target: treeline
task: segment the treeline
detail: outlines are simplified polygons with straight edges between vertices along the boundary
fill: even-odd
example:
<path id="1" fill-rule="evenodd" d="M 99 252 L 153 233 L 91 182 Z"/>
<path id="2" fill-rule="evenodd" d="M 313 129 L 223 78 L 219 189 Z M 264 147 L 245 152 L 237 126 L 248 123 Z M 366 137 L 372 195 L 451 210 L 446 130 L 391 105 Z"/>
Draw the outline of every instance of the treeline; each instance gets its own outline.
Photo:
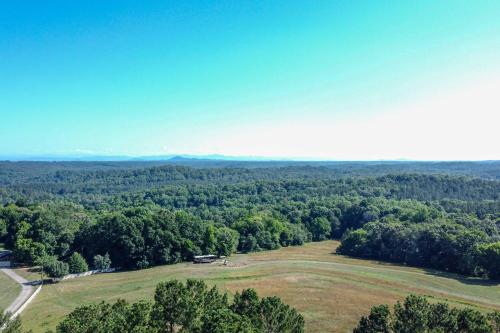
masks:
<path id="1" fill-rule="evenodd" d="M 473 276 L 487 276 L 492 279 L 500 279 L 500 241 L 492 242 L 484 241 L 491 239 L 486 233 L 475 228 L 467 228 L 462 225 L 439 220 L 431 223 L 414 224 L 397 221 L 386 220 L 384 221 L 370 222 L 359 229 L 349 232 L 343 237 L 341 245 L 337 249 L 338 253 L 365 258 L 376 259 L 401 263 L 414 266 L 427 267 Z"/>
<path id="2" fill-rule="evenodd" d="M 126 269 L 140 269 L 156 265 L 176 263 L 193 259 L 194 255 L 209 254 L 228 256 L 238 250 L 244 252 L 275 249 L 282 246 L 299 245 L 311 240 L 311 234 L 301 225 L 293 224 L 264 212 L 249 214 L 228 227 L 222 224 L 204 220 L 183 211 L 172 211 L 164 209 L 129 208 L 113 212 L 105 212 L 92 215 L 74 206 L 55 205 L 30 207 L 19 207 L 12 204 L 0 209 L 0 236 L 6 247 L 13 249 L 15 261 L 47 267 L 46 272 L 59 272 L 50 275 L 56 278 L 68 273 L 77 273 L 85 270 L 81 268 L 90 266 L 95 269 L 103 269 L 108 268 L 96 264 L 96 257 L 108 256 L 114 267 Z M 83 255 L 85 262 L 77 265 L 71 262 L 80 261 L 79 255 Z M 67 262 L 67 268 L 59 262 Z M 74 270 L 70 267 L 80 267 Z"/>
<path id="3" fill-rule="evenodd" d="M 304 319 L 296 310 L 285 304 L 277 297 L 271 297 L 259 298 L 256 292 L 252 289 L 247 289 L 235 294 L 233 300 L 229 301 L 228 294 L 219 292 L 216 287 L 210 288 L 201 280 L 188 280 L 184 283 L 174 280 L 161 283 L 155 288 L 154 301 L 145 300 L 130 304 L 124 300 L 119 300 L 113 304 L 103 303 L 80 306 L 68 315 L 57 325 L 56 333 L 107 333 L 111 332 L 130 333 L 173 333 L 177 332 L 194 333 L 265 333 L 269 332 L 282 333 L 304 333 Z M 5 317 L 6 333 L 22 333 L 19 320 L 9 321 Z M 3 319 L 0 315 L 0 325 Z"/>
<path id="4" fill-rule="evenodd" d="M 466 214 L 446 213 L 439 205 L 409 200 L 389 200 L 382 198 L 365 199 L 358 197 L 332 197 L 319 201 L 292 201 L 282 205 L 266 205 L 261 202 L 242 203 L 238 201 L 221 205 L 209 206 L 203 203 L 196 207 L 165 208 L 152 204 L 131 208 L 118 208 L 114 211 L 90 211 L 73 204 L 47 204 L 23 207 L 10 205 L 0 208 L 0 239 L 9 248 L 13 249 L 17 261 L 34 264 L 57 260 L 68 261 L 74 253 L 81 254 L 91 268 L 96 268 L 95 257 L 109 255 L 114 267 L 133 269 L 191 260 L 195 255 L 208 254 L 229 255 L 237 251 L 246 252 L 275 249 L 282 246 L 301 245 L 305 242 L 344 237 L 339 252 L 351 255 L 388 260 L 412 265 L 437 268 L 469 275 L 496 277 L 495 267 L 500 267 L 495 247 L 499 239 L 498 220 L 491 216 L 482 219 Z"/>
<path id="5" fill-rule="evenodd" d="M 459 333 L 496 333 L 500 331 L 500 311 L 495 311 L 485 315 L 478 311 L 468 307 L 460 308 L 449 307 L 447 303 L 430 303 L 425 297 L 412 295 L 405 298 L 404 303 L 397 302 L 391 313 L 389 306 L 385 305 L 373 306 L 369 315 L 362 318 L 352 333 L 401 333 L 434 332 Z"/>

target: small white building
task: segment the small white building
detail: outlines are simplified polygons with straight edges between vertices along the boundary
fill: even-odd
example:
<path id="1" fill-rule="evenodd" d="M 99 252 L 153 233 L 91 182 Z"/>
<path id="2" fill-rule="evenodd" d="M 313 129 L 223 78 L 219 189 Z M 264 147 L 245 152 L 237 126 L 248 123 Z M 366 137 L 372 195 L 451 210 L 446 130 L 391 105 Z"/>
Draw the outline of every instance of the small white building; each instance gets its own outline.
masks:
<path id="1" fill-rule="evenodd" d="M 196 263 L 210 263 L 215 262 L 218 258 L 218 256 L 210 254 L 208 255 L 206 255 L 194 256 L 194 258 L 193 262 Z"/>

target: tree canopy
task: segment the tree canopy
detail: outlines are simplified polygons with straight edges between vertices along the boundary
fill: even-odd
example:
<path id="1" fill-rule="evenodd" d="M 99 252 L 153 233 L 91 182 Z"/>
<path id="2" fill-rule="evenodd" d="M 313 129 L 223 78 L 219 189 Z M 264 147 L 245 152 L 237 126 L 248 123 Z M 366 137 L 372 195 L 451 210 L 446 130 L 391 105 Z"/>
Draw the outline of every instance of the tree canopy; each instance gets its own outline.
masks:
<path id="1" fill-rule="evenodd" d="M 333 238 L 343 240 L 338 253 L 440 269 L 467 275 L 498 279 L 500 263 L 498 248 L 500 224 L 500 181 L 490 175 L 497 170 L 489 164 L 404 164 L 379 163 L 307 165 L 242 164 L 237 167 L 161 165 L 146 167 L 140 163 L 82 164 L 77 163 L 31 164 L 0 163 L 0 201 L 5 203 L 0 209 L 0 242 L 13 251 L 16 261 L 33 264 L 45 257 L 53 257 L 69 265 L 76 252 L 95 268 L 110 267 L 101 260 L 106 254 L 113 267 L 125 269 L 138 269 L 190 260 L 196 255 L 209 254 L 228 256 L 233 253 L 269 250 Z M 458 173 L 477 175 L 483 178 L 472 178 Z"/>
<path id="2" fill-rule="evenodd" d="M 136 333 L 140 332 L 165 333 L 185 332 L 190 333 L 238 333 L 242 332 L 255 333 L 302 333 L 304 329 L 304 321 L 301 315 L 284 303 L 277 297 L 264 298 L 260 299 L 255 291 L 251 289 L 245 290 L 235 296 L 234 301 L 230 302 L 227 294 L 221 292 L 215 287 L 210 288 L 201 280 L 188 280 L 184 283 L 176 280 L 171 280 L 158 284 L 152 301 L 141 301 L 131 304 L 123 300 L 118 300 L 115 304 L 103 303 L 80 306 L 62 320 L 57 326 L 56 333 L 94 333 L 125 332 Z"/>
<path id="3" fill-rule="evenodd" d="M 486 333 L 490 333 L 497 332 L 500 327 L 500 312 L 496 311 L 486 315 L 478 311 L 468 307 L 462 308 L 454 308 L 445 303 L 430 303 L 425 297 L 412 295 L 405 298 L 403 303 L 397 302 L 391 313 L 388 305 L 381 305 L 372 307 L 369 315 L 361 318 L 357 326 L 353 331 L 355 333 L 415 333 L 436 332 L 459 333 L 463 332 Z"/>

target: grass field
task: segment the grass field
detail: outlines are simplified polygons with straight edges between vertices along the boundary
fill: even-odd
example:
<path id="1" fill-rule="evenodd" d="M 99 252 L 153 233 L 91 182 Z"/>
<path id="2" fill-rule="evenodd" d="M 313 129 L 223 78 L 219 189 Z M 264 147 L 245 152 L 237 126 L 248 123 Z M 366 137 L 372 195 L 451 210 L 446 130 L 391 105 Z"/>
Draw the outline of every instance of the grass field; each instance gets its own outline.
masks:
<path id="1" fill-rule="evenodd" d="M 41 278 L 40 271 L 38 267 L 18 267 L 20 268 L 15 268 L 14 271 L 20 276 L 24 278 L 29 281 L 33 281 L 38 280 Z"/>
<path id="2" fill-rule="evenodd" d="M 331 254 L 339 242 L 326 241 L 318 243 L 311 243 L 304 246 L 231 257 L 231 267 L 216 264 L 196 265 L 189 263 L 157 267 L 145 270 L 97 275 L 44 286 L 40 294 L 24 313 L 22 318 L 26 328 L 41 332 L 54 327 L 63 316 L 79 305 L 103 300 L 112 301 L 122 298 L 132 301 L 144 298 L 151 299 L 157 282 L 170 279 L 201 278 L 211 285 L 215 284 L 231 293 L 246 288 L 256 288 L 261 296 L 278 295 L 286 302 L 299 310 L 305 317 L 307 332 L 350 332 L 361 316 L 367 313 L 372 305 L 383 303 L 393 303 L 411 293 L 427 295 L 436 300 L 446 301 L 456 306 L 471 305 L 483 311 L 500 308 L 500 284 L 438 272 L 350 258 Z"/>
<path id="3" fill-rule="evenodd" d="M 3 310 L 18 296 L 21 290 L 21 286 L 8 276 L 0 271 L 0 309 Z"/>

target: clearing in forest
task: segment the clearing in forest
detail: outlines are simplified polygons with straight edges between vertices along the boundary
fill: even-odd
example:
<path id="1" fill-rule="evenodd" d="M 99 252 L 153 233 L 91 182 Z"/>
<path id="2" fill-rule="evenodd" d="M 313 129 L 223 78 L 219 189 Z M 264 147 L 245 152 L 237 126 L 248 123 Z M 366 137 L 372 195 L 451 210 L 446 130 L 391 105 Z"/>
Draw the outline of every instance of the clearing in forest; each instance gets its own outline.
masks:
<path id="1" fill-rule="evenodd" d="M 391 304 L 411 293 L 426 295 L 437 301 L 446 301 L 455 306 L 469 305 L 484 311 L 500 308 L 500 286 L 498 282 L 464 277 L 432 270 L 420 269 L 345 257 L 332 254 L 339 242 L 333 241 L 316 242 L 302 246 L 249 254 L 232 255 L 228 267 L 221 264 L 199 264 L 185 263 L 156 267 L 144 270 L 104 274 L 69 280 L 52 285 L 46 285 L 39 295 L 23 314 L 22 318 L 25 328 L 41 333 L 49 328 L 53 329 L 63 316 L 79 305 L 102 301 L 113 301 L 122 298 L 132 301 L 140 299 L 152 299 L 154 289 L 158 282 L 173 279 L 197 278 L 225 289 L 232 293 L 245 288 L 256 288 L 260 296 L 277 295 L 305 316 L 306 332 L 351 332 L 361 316 L 367 314 L 371 306 L 383 303 Z"/>

